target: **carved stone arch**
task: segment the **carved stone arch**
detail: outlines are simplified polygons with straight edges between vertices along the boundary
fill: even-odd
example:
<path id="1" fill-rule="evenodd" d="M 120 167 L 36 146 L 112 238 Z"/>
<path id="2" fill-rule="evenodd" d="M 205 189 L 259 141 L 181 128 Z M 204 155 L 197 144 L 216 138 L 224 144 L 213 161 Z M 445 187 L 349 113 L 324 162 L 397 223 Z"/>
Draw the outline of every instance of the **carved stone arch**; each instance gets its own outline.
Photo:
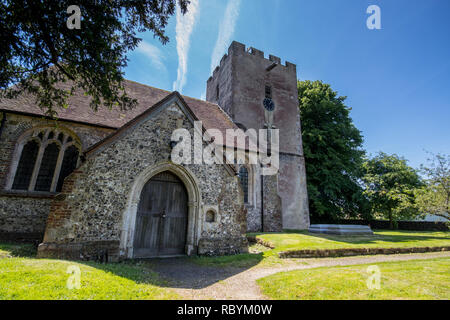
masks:
<path id="1" fill-rule="evenodd" d="M 59 140 L 55 139 L 46 139 L 42 144 L 42 145 L 44 148 L 49 145 L 53 143 L 56 143 L 62 151 L 63 146 L 63 142 L 62 144 Z M 35 138 L 34 136 L 33 138 Z"/>
<path id="2" fill-rule="evenodd" d="M 46 137 L 51 131 L 55 132 L 55 137 L 52 139 L 48 139 L 51 140 L 58 140 L 58 136 L 61 132 L 65 134 L 65 139 L 70 136 L 73 140 L 77 147 L 81 150 L 82 143 L 80 138 L 79 137 L 74 131 L 67 127 L 58 124 L 58 126 L 46 124 L 41 124 L 32 127 L 22 133 L 18 139 L 18 141 L 19 141 L 24 138 L 27 134 L 34 134 L 37 132 L 42 130 L 45 131 Z M 67 143 L 63 140 L 63 144 Z"/>
<path id="3" fill-rule="evenodd" d="M 142 171 L 135 179 L 129 193 L 126 207 L 122 217 L 122 224 L 120 244 L 120 256 L 124 258 L 133 258 L 133 250 L 136 216 L 140 198 L 142 191 L 147 182 L 154 176 L 165 171 L 169 171 L 178 177 L 183 183 L 186 189 L 188 196 L 188 221 L 186 243 L 186 255 L 194 254 L 197 247 L 200 234 L 201 226 L 200 212 L 202 200 L 198 180 L 192 172 L 185 167 L 168 162 L 163 162 L 151 166 Z"/>
<path id="4" fill-rule="evenodd" d="M 22 135 L 30 131 L 33 129 L 33 125 L 31 123 L 27 122 L 23 122 L 18 125 L 18 127 L 11 133 L 12 138 L 16 143 L 22 139 Z"/>
<path id="5" fill-rule="evenodd" d="M 62 126 L 55 127 L 51 125 L 42 124 L 35 126 L 27 125 L 27 128 L 17 129 L 13 135 L 15 139 L 15 143 L 16 149 L 15 147 L 14 156 L 17 152 L 17 146 L 27 142 L 26 140 L 32 137 L 36 137 L 36 139 L 40 139 L 37 136 L 40 131 L 45 131 L 47 136 L 49 131 L 54 131 L 59 133 L 62 132 L 64 133 L 66 137 L 65 140 L 69 135 L 72 139 L 74 141 L 69 143 L 65 142 L 61 143 L 57 138 L 58 134 L 56 134 L 55 139 L 51 139 L 47 141 L 54 140 L 58 140 L 59 145 L 64 145 L 67 147 L 73 143 L 81 152 L 81 147 L 82 145 L 81 140 L 76 133 L 72 130 L 66 127 Z"/>

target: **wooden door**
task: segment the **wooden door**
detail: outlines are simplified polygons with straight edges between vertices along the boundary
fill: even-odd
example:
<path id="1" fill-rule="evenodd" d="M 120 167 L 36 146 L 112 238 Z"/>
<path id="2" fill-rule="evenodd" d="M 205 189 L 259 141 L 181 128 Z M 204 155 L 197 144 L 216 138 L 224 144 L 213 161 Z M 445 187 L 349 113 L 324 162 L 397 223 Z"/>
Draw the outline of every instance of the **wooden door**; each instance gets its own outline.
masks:
<path id="1" fill-rule="evenodd" d="M 136 220 L 134 247 L 134 258 L 145 258 L 163 256 L 185 254 L 185 248 L 188 216 L 187 203 L 188 199 L 186 190 L 181 180 L 170 172 L 164 172 L 157 175 L 147 182 L 142 191 L 138 208 Z"/>

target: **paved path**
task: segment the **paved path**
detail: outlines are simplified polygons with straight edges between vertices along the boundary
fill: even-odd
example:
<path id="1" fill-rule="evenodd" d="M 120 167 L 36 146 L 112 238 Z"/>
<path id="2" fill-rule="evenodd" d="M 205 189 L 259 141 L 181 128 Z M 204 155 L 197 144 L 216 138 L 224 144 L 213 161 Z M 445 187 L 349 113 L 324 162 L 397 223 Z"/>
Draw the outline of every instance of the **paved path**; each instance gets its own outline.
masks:
<path id="1" fill-rule="evenodd" d="M 201 266 L 184 259 L 177 259 L 155 260 L 151 261 L 152 269 L 159 273 L 165 279 L 169 282 L 168 286 L 186 299 L 213 299 L 224 300 L 233 299 L 238 300 L 247 299 L 251 300 L 268 299 L 261 292 L 255 280 L 280 272 L 331 266 L 341 266 L 392 261 L 402 261 L 418 259 L 428 259 L 446 257 L 450 257 L 450 252 L 434 253 L 408 254 L 363 256 L 334 258 L 306 259 L 289 259 L 283 260 L 283 264 L 279 266 L 267 267 L 263 267 L 255 266 L 250 268 L 214 267 Z"/>

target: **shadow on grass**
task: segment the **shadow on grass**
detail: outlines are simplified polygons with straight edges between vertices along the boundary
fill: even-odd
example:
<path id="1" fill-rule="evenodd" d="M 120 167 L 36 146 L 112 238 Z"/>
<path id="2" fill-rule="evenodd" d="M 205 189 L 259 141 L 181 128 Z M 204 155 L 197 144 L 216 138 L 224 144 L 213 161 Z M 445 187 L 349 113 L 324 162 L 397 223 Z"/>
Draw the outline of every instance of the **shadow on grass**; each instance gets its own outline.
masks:
<path id="1" fill-rule="evenodd" d="M 264 259 L 262 251 L 261 253 L 214 257 L 188 257 L 157 259 L 126 260 L 118 263 L 109 263 L 103 264 L 98 262 L 88 261 L 73 261 L 81 264 L 143 284 L 149 284 L 161 287 L 176 288 L 197 289 L 206 287 L 242 272 L 260 263 Z M 0 243 L 0 258 L 36 258 L 36 248 L 33 244 L 15 243 Z"/>
<path id="2" fill-rule="evenodd" d="M 33 258 L 35 257 L 37 252 L 37 248 L 34 244 L 28 243 L 15 243 L 4 242 L 0 243 L 0 258 L 15 257 L 20 257 Z"/>
<path id="3" fill-rule="evenodd" d="M 199 289 L 207 287 L 244 271 L 258 264 L 263 258 L 263 253 L 257 254 L 242 254 L 233 256 L 213 257 L 196 257 L 162 258 L 132 260 L 128 260 L 121 262 L 104 264 L 93 262 L 78 262 L 131 280 L 139 283 L 143 283 L 155 285 L 161 287 L 172 288 Z"/>

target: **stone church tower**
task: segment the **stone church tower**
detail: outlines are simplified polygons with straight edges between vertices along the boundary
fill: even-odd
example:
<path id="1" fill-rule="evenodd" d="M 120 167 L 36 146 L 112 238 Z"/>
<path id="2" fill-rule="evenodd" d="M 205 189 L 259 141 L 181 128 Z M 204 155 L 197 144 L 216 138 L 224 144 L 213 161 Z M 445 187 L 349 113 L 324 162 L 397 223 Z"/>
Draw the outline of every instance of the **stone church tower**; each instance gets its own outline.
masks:
<path id="1" fill-rule="evenodd" d="M 264 56 L 264 52 L 253 48 L 246 49 L 244 44 L 233 42 L 215 70 L 207 82 L 207 93 L 206 100 L 217 104 L 223 108 L 239 127 L 246 129 L 264 129 L 270 127 L 274 129 L 279 129 L 280 148 L 279 152 L 280 170 L 276 177 L 266 176 L 262 177 L 257 169 L 253 182 L 255 187 L 249 188 L 254 194 L 255 203 L 248 207 L 249 216 L 248 223 L 249 231 L 278 231 L 279 227 L 267 226 L 266 222 L 271 220 L 267 203 L 273 198 L 274 188 L 281 201 L 281 220 L 279 226 L 285 229 L 307 229 L 309 225 L 309 215 L 305 167 L 302 144 L 300 117 L 298 107 L 298 101 L 296 65 L 287 62 L 282 66 L 280 58 L 270 55 L 268 60 Z M 267 185 L 266 181 L 275 181 Z M 261 219 L 255 217 L 259 215 Z"/>

